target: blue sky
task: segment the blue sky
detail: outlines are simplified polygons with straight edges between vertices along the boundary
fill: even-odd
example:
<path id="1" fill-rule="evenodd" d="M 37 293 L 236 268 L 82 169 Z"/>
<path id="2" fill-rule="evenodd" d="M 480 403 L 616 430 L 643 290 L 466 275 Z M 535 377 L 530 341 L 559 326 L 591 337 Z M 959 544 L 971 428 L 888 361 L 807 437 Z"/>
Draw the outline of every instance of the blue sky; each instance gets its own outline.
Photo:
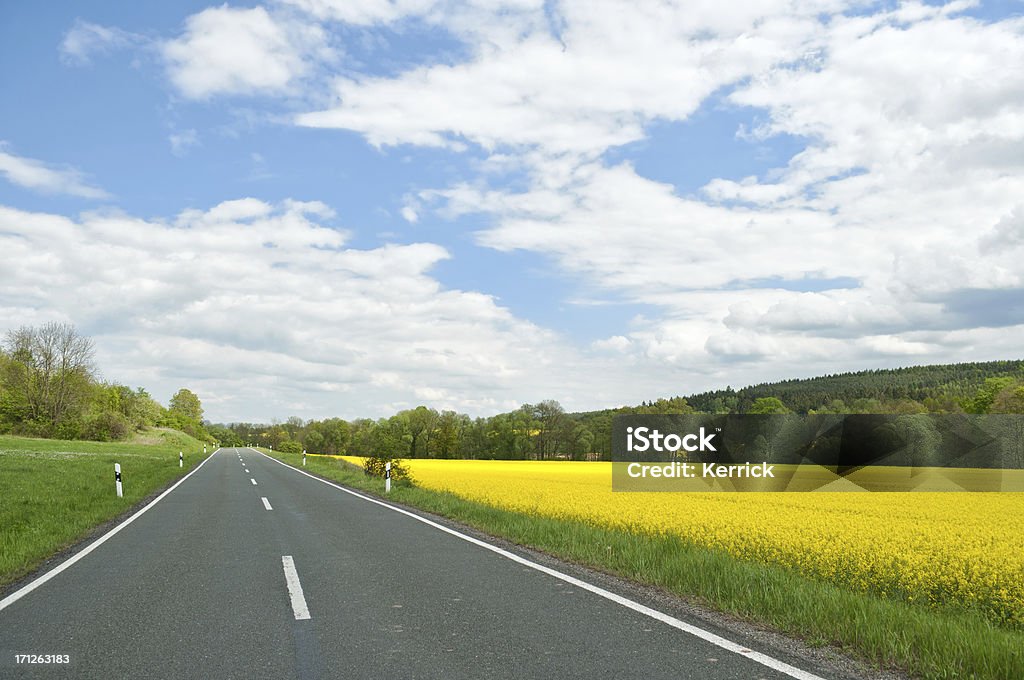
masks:
<path id="1" fill-rule="evenodd" d="M 427 0 L 278 0 L 266 3 L 21 3 L 0 9 L 0 268 L 0 329 L 53 320 L 73 322 L 94 338 L 103 376 L 147 388 L 163 401 L 182 385 L 197 390 L 213 420 L 378 416 L 422 403 L 482 415 L 553 397 L 571 409 L 598 408 L 725 386 L 875 367 L 1019 357 L 1020 318 L 1005 311 L 1024 278 L 1024 75 L 1005 66 L 1024 57 L 1021 2 L 879 3 L 824 0 L 766 2 L 738 10 L 705 3 L 536 2 L 456 3 Z"/>

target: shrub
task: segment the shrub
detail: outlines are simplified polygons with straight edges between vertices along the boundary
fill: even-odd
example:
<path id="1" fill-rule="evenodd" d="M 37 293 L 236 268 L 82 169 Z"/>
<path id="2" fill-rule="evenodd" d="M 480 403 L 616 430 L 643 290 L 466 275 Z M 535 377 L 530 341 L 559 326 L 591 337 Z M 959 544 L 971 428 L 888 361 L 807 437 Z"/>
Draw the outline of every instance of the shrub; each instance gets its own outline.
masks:
<path id="1" fill-rule="evenodd" d="M 125 439 L 132 430 L 131 424 L 122 413 L 110 411 L 104 411 L 85 420 L 80 432 L 81 436 L 86 439 L 98 441 L 112 441 Z"/>
<path id="2" fill-rule="evenodd" d="M 365 459 L 363 467 L 365 474 L 381 478 L 385 478 L 386 464 L 391 462 L 391 478 L 393 483 L 412 484 L 412 479 L 409 470 L 400 459 L 396 459 L 374 456 Z"/>
<path id="3" fill-rule="evenodd" d="M 287 440 L 280 443 L 279 447 L 279 451 L 283 453 L 300 453 L 302 450 L 301 444 L 297 441 L 291 440 Z"/>

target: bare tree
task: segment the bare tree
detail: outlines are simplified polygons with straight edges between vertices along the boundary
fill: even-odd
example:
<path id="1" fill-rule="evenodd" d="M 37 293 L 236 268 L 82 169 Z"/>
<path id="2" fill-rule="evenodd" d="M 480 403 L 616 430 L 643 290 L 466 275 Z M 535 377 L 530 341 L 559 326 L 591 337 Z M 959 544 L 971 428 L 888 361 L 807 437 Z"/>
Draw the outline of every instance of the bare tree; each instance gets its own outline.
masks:
<path id="1" fill-rule="evenodd" d="M 90 339 L 81 335 L 71 324 L 51 322 L 38 327 L 24 327 L 8 332 L 5 339 L 5 348 L 11 360 L 5 380 L 9 389 L 21 400 L 30 419 L 57 427 L 65 418 L 86 396 L 93 374 L 94 345 Z"/>

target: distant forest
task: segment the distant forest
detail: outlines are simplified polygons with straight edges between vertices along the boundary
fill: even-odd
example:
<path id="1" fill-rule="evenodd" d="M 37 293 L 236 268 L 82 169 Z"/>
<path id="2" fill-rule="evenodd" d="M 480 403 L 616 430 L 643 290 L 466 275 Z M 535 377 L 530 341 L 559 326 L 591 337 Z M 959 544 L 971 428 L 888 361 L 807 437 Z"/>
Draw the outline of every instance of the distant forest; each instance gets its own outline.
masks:
<path id="1" fill-rule="evenodd" d="M 1024 360 L 925 366 L 866 371 L 754 385 L 737 390 L 729 388 L 682 397 L 659 398 L 636 405 L 590 412 L 566 413 L 555 400 L 525 405 L 514 411 L 483 418 L 421 406 L 379 419 L 305 421 L 293 417 L 282 423 L 213 425 L 208 428 L 216 439 L 229 445 L 260 444 L 280 451 L 398 457 L 530 459 L 609 459 L 612 419 L 616 414 L 675 413 L 961 413 L 1024 413 Z"/>
<path id="2" fill-rule="evenodd" d="M 759 384 L 736 390 L 729 388 L 687 396 L 687 401 L 695 410 L 703 412 L 748 412 L 758 398 L 776 397 L 795 413 L 824 412 L 865 413 L 877 409 L 888 409 L 902 402 L 918 402 L 929 412 L 945 412 L 972 407 L 963 405 L 975 397 L 979 387 L 989 378 L 1024 378 L 1024 361 L 995 361 L 991 362 L 920 366 L 883 370 L 873 370 Z"/>

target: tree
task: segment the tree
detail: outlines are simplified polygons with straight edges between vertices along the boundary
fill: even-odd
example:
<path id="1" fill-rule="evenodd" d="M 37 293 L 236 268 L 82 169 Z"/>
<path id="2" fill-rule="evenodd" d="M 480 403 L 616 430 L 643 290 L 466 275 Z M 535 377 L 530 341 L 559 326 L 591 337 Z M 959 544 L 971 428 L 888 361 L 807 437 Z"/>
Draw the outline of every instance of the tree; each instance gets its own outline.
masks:
<path id="1" fill-rule="evenodd" d="M 297 416 L 290 416 L 284 424 L 284 427 L 291 439 L 297 440 L 301 437 L 301 433 L 305 430 L 306 424 L 303 419 Z"/>
<path id="2" fill-rule="evenodd" d="M 5 344 L 9 359 L 5 364 L 4 384 L 14 411 L 22 411 L 26 419 L 40 424 L 45 431 L 54 432 L 71 414 L 79 414 L 88 398 L 92 382 L 94 347 L 91 340 L 79 334 L 71 324 L 50 322 L 39 327 L 23 327 L 7 333 Z"/>
<path id="3" fill-rule="evenodd" d="M 1015 381 L 1007 385 L 994 396 L 990 409 L 990 413 L 1009 414 L 1020 414 L 1024 413 L 1024 385 Z"/>
<path id="4" fill-rule="evenodd" d="M 466 424 L 462 418 L 466 418 L 453 411 L 445 410 L 440 413 L 437 422 L 436 433 L 434 437 L 438 458 L 452 458 L 458 452 L 463 428 Z"/>
<path id="5" fill-rule="evenodd" d="M 559 434 L 563 431 L 566 420 L 565 412 L 561 405 L 556 400 L 544 400 L 533 407 L 533 416 L 538 424 L 538 432 L 535 439 L 538 458 L 545 459 L 556 454 L 559 441 Z"/>
<path id="6" fill-rule="evenodd" d="M 388 418 L 382 418 L 378 419 L 372 432 L 373 456 L 381 456 L 389 458 L 398 458 L 409 446 L 409 437 L 406 418 L 399 413 Z"/>
<path id="7" fill-rule="evenodd" d="M 375 422 L 369 419 L 363 418 L 352 421 L 350 428 L 349 451 L 352 455 L 363 456 L 369 456 L 374 455 L 374 432 L 377 426 Z"/>
<path id="8" fill-rule="evenodd" d="M 182 388 L 171 398 L 169 409 L 173 413 L 197 422 L 201 422 L 203 414 L 203 410 L 199 399 L 194 393 L 187 389 Z"/>
<path id="9" fill-rule="evenodd" d="M 753 414 L 783 414 L 790 413 L 789 409 L 785 406 L 781 400 L 776 397 L 762 397 L 755 400 L 747 412 Z"/>
<path id="10" fill-rule="evenodd" d="M 311 425 L 304 434 L 303 443 L 304 448 L 310 452 L 315 453 L 324 453 L 324 436 L 315 426 Z"/>
<path id="11" fill-rule="evenodd" d="M 475 459 L 493 457 L 492 443 L 488 435 L 488 419 L 479 417 L 469 422 L 463 434 L 462 444 L 463 458 Z"/>
<path id="12" fill-rule="evenodd" d="M 524 418 L 520 411 L 495 415 L 487 420 L 485 426 L 486 430 L 487 450 L 493 457 L 505 459 L 522 458 L 528 442 L 529 418 L 525 418 L 526 424 L 522 426 L 521 422 Z"/>
<path id="13" fill-rule="evenodd" d="M 229 428 L 222 425 L 213 425 L 207 429 L 212 438 L 224 447 L 240 447 L 244 446 L 249 442 L 233 427 Z"/>
<path id="14" fill-rule="evenodd" d="M 414 409 L 405 412 L 410 438 L 409 458 L 415 458 L 421 455 L 426 455 L 438 416 L 438 412 L 425 406 L 419 406 Z"/>
<path id="15" fill-rule="evenodd" d="M 574 460 L 583 460 L 592 451 L 594 439 L 594 435 L 588 428 L 581 424 L 570 422 L 566 429 L 568 437 L 567 446 L 567 452 L 570 458 Z"/>
<path id="16" fill-rule="evenodd" d="M 203 411 L 198 397 L 188 389 L 183 388 L 172 397 L 169 408 L 159 422 L 160 425 L 177 429 L 198 439 L 212 442 L 212 438 L 201 422 Z"/>
<path id="17" fill-rule="evenodd" d="M 694 413 L 694 409 L 690 406 L 686 399 L 682 397 L 674 397 L 670 399 L 660 398 L 653 402 L 633 408 L 633 412 L 637 414 L 690 414 Z"/>
<path id="18" fill-rule="evenodd" d="M 280 451 L 283 443 L 290 440 L 287 429 L 279 423 L 272 423 L 274 424 L 263 433 L 261 433 L 260 445 L 272 447 L 275 450 Z"/>
<path id="19" fill-rule="evenodd" d="M 972 397 L 964 400 L 964 408 L 968 413 L 977 414 L 984 414 L 989 412 L 998 394 L 1008 387 L 1013 386 L 1014 380 L 1009 377 L 992 377 L 985 380 Z"/>
<path id="20" fill-rule="evenodd" d="M 340 455 L 345 453 L 350 439 L 350 426 L 345 420 L 338 418 L 331 418 L 321 422 L 318 429 L 323 438 L 322 445 L 323 450 L 319 452 L 334 455 Z"/>

